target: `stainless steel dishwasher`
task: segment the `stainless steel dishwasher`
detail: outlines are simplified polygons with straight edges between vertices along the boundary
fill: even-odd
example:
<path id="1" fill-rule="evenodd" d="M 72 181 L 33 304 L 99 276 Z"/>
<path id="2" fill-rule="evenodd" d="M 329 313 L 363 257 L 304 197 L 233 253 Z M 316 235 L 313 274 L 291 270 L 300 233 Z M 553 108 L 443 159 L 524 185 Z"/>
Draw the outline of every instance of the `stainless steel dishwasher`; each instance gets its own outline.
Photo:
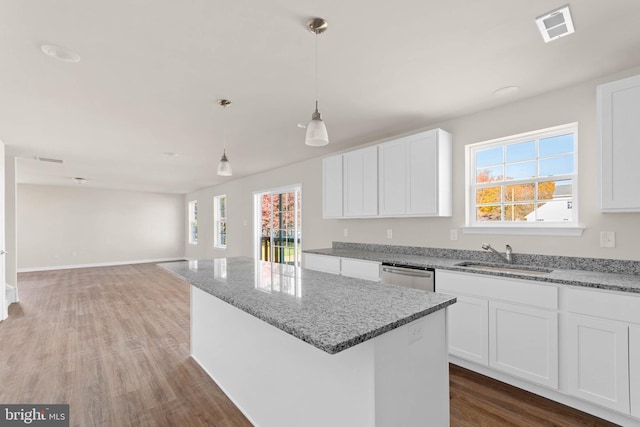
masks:
<path id="1" fill-rule="evenodd" d="M 397 264 L 383 263 L 381 267 L 381 282 L 387 284 L 392 284 L 405 287 L 430 291 L 435 291 L 435 271 L 434 269 Z"/>

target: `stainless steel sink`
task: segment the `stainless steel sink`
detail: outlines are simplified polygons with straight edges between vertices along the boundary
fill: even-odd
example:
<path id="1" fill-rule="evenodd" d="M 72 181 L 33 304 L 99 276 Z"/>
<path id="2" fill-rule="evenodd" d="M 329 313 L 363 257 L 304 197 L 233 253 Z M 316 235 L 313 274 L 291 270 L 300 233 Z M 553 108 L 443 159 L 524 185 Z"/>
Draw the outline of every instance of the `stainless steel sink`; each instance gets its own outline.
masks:
<path id="1" fill-rule="evenodd" d="M 476 262 L 462 262 L 454 265 L 471 269 L 489 271 L 507 273 L 538 275 L 546 275 L 554 271 L 551 269 L 540 267 L 517 265 L 500 264 Z"/>

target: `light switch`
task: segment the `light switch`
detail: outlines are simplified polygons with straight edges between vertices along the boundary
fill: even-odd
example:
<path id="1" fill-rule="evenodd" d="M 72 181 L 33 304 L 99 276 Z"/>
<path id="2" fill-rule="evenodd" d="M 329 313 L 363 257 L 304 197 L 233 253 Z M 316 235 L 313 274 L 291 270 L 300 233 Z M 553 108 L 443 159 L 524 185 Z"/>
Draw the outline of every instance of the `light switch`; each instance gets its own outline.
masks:
<path id="1" fill-rule="evenodd" d="M 458 240 L 458 234 L 457 229 L 451 229 L 450 232 L 450 240 L 454 241 Z"/>
<path id="2" fill-rule="evenodd" d="M 349 233 L 349 229 L 348 228 L 344 228 L 343 231 L 343 235 L 344 237 L 348 237 Z"/>
<path id="3" fill-rule="evenodd" d="M 392 229 L 387 229 L 387 238 L 390 239 L 392 238 L 393 232 L 392 234 Z"/>
<path id="4" fill-rule="evenodd" d="M 604 231 L 600 233 L 600 247 L 609 248 L 615 248 L 616 244 L 615 239 L 615 232 L 604 232 Z"/>

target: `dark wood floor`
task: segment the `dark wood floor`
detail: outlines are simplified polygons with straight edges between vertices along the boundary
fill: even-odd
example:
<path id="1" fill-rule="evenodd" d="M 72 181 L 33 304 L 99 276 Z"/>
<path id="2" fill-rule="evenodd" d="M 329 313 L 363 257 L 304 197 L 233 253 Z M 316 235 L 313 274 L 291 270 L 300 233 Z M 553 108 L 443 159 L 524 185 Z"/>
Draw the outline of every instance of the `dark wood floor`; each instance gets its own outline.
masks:
<path id="1" fill-rule="evenodd" d="M 251 425 L 210 378 L 189 357 L 189 290 L 187 285 L 155 265 L 146 264 L 19 274 L 20 303 L 10 306 L 10 318 L 0 323 L 0 403 L 70 403 L 71 426 L 247 426 Z M 458 367 L 451 366 L 451 426 L 610 426 L 614 425 Z"/>

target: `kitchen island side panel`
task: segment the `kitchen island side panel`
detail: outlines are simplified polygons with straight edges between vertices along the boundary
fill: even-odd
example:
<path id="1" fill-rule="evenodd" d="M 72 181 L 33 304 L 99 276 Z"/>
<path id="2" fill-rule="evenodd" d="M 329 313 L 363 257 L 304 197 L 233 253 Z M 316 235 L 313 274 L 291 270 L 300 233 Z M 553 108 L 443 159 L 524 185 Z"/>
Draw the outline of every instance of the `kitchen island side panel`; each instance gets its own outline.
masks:
<path id="1" fill-rule="evenodd" d="M 449 413 L 445 310 L 439 311 L 333 355 L 320 350 L 242 311 L 193 286 L 191 290 L 191 340 L 192 356 L 250 420 L 258 427 L 317 426 L 387 426 L 448 425 Z"/>

